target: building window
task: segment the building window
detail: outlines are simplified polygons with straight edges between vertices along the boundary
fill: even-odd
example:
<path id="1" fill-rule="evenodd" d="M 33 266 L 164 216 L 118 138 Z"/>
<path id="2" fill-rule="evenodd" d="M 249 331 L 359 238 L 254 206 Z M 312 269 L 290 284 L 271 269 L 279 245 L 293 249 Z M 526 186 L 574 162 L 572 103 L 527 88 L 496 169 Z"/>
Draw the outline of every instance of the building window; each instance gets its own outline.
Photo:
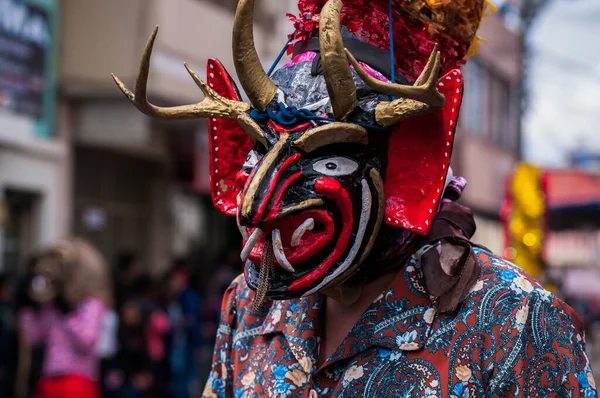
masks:
<path id="1" fill-rule="evenodd" d="M 464 79 L 464 91 L 463 104 L 460 117 L 460 123 L 471 135 L 484 135 L 484 127 L 485 107 L 484 107 L 486 83 L 486 70 L 476 60 L 472 60 L 463 67 Z"/>
<path id="2" fill-rule="evenodd" d="M 468 62 L 463 68 L 464 80 L 464 94 L 463 105 L 460 117 L 460 124 L 470 135 L 479 136 L 495 146 L 512 151 L 517 150 L 518 139 L 519 108 L 519 93 L 515 86 L 501 75 L 485 67 L 475 59 Z"/>
<path id="3" fill-rule="evenodd" d="M 276 19 L 272 12 L 267 5 L 267 2 L 256 2 L 255 7 L 255 23 L 259 25 L 264 29 L 271 31 L 276 27 Z M 235 13 L 238 5 L 239 0 L 200 0 L 204 2 L 208 2 L 226 9 L 230 11 L 231 13 Z"/>
<path id="4" fill-rule="evenodd" d="M 491 142 L 496 146 L 512 151 L 516 149 L 519 117 L 515 110 L 518 109 L 518 105 L 515 91 L 509 81 L 494 73 L 489 73 L 490 80 L 489 85 L 490 89 L 489 108 L 489 137 Z"/>
<path id="5" fill-rule="evenodd" d="M 510 105 L 510 87 L 506 82 L 494 75 L 490 75 L 490 137 L 492 142 L 497 146 L 504 147 L 509 126 L 508 122 Z"/>

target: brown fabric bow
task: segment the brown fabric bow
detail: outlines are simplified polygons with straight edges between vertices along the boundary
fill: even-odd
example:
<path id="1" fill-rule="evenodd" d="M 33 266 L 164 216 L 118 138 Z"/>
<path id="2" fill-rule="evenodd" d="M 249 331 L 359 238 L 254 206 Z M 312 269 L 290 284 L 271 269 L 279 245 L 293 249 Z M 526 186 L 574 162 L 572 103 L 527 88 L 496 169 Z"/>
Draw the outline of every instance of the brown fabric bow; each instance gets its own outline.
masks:
<path id="1" fill-rule="evenodd" d="M 373 261 L 374 267 L 363 267 L 345 283 L 350 286 L 361 286 L 372 282 L 383 274 L 390 272 L 398 272 L 407 262 L 411 256 L 428 245 L 433 247 L 422 254 L 421 259 L 425 287 L 438 312 L 447 313 L 457 310 L 464 300 L 472 287 L 477 281 L 480 275 L 473 249 L 475 245 L 469 240 L 475 233 L 476 227 L 473 215 L 470 209 L 455 202 L 448 202 L 442 204 L 432 223 L 432 228 L 427 236 L 414 238 L 394 253 L 390 254 L 385 254 L 383 259 Z"/>
<path id="2" fill-rule="evenodd" d="M 426 289 L 435 305 L 438 312 L 447 313 L 457 310 L 464 300 L 472 287 L 478 280 L 480 273 L 473 249 L 474 244 L 469 239 L 475 234 L 476 226 L 471 210 L 454 202 L 444 203 L 434 219 L 431 230 L 427 236 L 418 239 L 420 246 L 436 245 L 422 254 L 421 261 Z"/>

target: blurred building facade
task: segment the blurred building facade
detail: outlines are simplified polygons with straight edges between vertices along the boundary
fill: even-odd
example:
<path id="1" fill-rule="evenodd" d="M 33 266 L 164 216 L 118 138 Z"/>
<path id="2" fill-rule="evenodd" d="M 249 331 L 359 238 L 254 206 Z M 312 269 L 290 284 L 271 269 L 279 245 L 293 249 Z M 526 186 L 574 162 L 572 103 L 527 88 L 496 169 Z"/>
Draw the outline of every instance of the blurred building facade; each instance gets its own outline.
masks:
<path id="1" fill-rule="evenodd" d="M 142 115 L 117 90 L 110 76 L 112 71 L 133 89 L 143 48 L 152 29 L 159 24 L 160 30 L 154 49 L 148 91 L 151 102 L 165 106 L 198 102 L 203 97 L 181 64 L 185 61 L 203 78 L 208 57 L 218 58 L 232 74 L 231 31 L 237 0 L 27 0 L 33 10 L 45 10 L 52 35 L 45 70 L 47 119 L 25 116 L 5 105 L 4 87 L 0 84 L 0 126 L 0 193 L 7 214 L 26 214 L 4 221 L 0 248 L 6 258 L 8 249 L 21 252 L 70 233 L 90 239 L 110 258 L 123 249 L 137 251 L 153 271 L 163 268 L 168 255 L 189 253 L 194 248 L 207 249 L 213 257 L 235 233 L 234 222 L 213 210 L 209 195 L 208 168 L 208 136 L 205 122 L 161 122 Z M 486 41 L 464 68 L 466 92 L 453 163 L 455 174 L 465 176 L 470 182 L 462 200 L 475 211 L 479 227 L 475 240 L 498 252 L 502 251 L 503 236 L 499 213 L 504 195 L 504 180 L 519 156 L 522 58 L 520 30 L 512 21 L 517 2 L 505 2 L 508 6 L 485 19 L 480 34 Z M 260 0 L 256 5 L 255 37 L 260 57 L 266 69 L 276 57 L 292 28 L 284 14 L 296 8 L 296 0 Z M 0 7 L 24 3 L 19 0 L 0 0 Z M 4 44 L 2 26 L 4 19 L 0 17 L 0 45 Z M 55 77 L 59 95 L 52 96 Z M 35 238 L 11 239 L 18 234 Z"/>
<path id="2" fill-rule="evenodd" d="M 207 0 L 62 0 L 59 84 L 61 97 L 68 106 L 68 127 L 73 156 L 73 210 L 71 223 L 74 234 L 90 239 L 110 258 L 122 249 L 138 251 L 151 271 L 162 271 L 168 256 L 188 254 L 192 249 L 203 248 L 212 253 L 226 243 L 232 222 L 213 211 L 208 195 L 208 135 L 205 121 L 183 122 L 160 122 L 142 115 L 121 94 L 110 77 L 112 71 L 133 89 L 143 48 L 153 28 L 158 25 L 160 29 L 153 53 L 148 91 L 150 101 L 161 106 L 195 103 L 202 99 L 202 94 L 183 67 L 184 60 L 201 76 L 205 78 L 207 58 L 219 58 L 232 74 L 231 33 L 237 0 Z M 284 24 L 288 1 L 271 0 L 257 2 L 255 34 L 259 54 L 266 65 L 275 58 L 286 37 Z M 282 38 L 280 43 L 270 37 Z"/>
<path id="3" fill-rule="evenodd" d="M 465 91 L 452 167 L 455 173 L 466 178 L 469 184 L 462 198 L 463 203 L 473 209 L 479 229 L 473 240 L 486 246 L 496 253 L 502 253 L 504 240 L 502 225 L 499 216 L 504 197 L 505 181 L 520 155 L 520 132 L 522 84 L 521 73 L 523 60 L 522 55 L 521 38 L 518 24 L 513 22 L 518 11 L 518 3 L 506 3 L 500 11 L 485 18 L 478 34 L 485 40 L 475 56 L 469 59 L 463 68 Z"/>
<path id="4" fill-rule="evenodd" d="M 55 122 L 60 115 L 55 99 L 55 93 L 58 2 L 54 0 L 0 0 L 0 243 L 0 267 L 1 271 L 16 272 L 27 256 L 34 248 L 57 239 L 68 231 L 69 196 L 67 191 L 69 162 L 67 144 Z"/>
<path id="5" fill-rule="evenodd" d="M 600 262 L 600 168 L 587 161 L 579 167 L 573 167 L 546 171 L 546 200 L 548 207 L 549 232 L 547 237 L 545 258 L 551 268 L 567 270 L 575 268 L 599 269 Z"/>

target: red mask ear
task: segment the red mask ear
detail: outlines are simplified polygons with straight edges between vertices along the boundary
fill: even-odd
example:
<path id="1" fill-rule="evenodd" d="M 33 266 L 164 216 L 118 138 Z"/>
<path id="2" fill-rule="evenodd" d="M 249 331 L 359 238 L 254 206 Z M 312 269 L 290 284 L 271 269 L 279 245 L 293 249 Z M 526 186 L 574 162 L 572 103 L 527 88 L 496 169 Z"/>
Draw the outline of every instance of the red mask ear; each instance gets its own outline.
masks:
<path id="1" fill-rule="evenodd" d="M 395 128 L 390 139 L 385 187 L 386 201 L 386 221 L 388 225 L 404 228 L 421 235 L 427 235 L 442 196 L 449 167 L 457 121 L 462 99 L 463 83 L 462 76 L 459 70 L 453 70 L 439 80 L 437 84 L 439 90 L 446 98 L 445 106 L 436 112 L 404 121 Z"/>
<path id="2" fill-rule="evenodd" d="M 212 118 L 208 120 L 209 136 L 211 191 L 214 206 L 226 215 L 237 215 L 237 197 L 240 191 L 236 182 L 236 175 L 242 168 L 248 154 L 254 146 L 253 142 L 236 120 L 218 119 Z M 207 70 L 207 82 L 218 94 L 228 99 L 240 101 L 240 95 L 233 81 L 221 63 L 214 59 L 209 59 Z"/>

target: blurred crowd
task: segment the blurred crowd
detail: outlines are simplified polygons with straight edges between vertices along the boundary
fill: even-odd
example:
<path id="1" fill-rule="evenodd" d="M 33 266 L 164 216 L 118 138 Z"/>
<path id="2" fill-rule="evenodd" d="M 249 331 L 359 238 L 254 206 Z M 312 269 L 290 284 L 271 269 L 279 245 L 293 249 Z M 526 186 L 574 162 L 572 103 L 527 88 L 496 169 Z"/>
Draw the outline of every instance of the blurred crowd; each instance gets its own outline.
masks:
<path id="1" fill-rule="evenodd" d="M 95 293 L 74 302 L 67 294 L 60 292 L 60 282 L 53 288 L 56 292 L 48 302 L 36 297 L 35 289 L 48 289 L 53 282 L 40 278 L 44 262 L 43 256 L 37 256 L 29 261 L 26 274 L 18 276 L 0 275 L 0 397 L 104 397 L 115 398 L 168 397 L 179 398 L 200 396 L 203 382 L 209 370 L 215 335 L 219 320 L 222 293 L 240 271 L 239 256 L 235 250 L 228 249 L 207 286 L 202 286 L 193 275 L 194 266 L 185 259 L 173 259 L 165 274 L 155 278 L 146 273 L 137 253 L 124 251 L 117 255 L 110 267 L 111 281 L 103 288 L 105 295 Z M 85 259 L 78 257 L 76 267 L 89 267 Z M 76 283 L 66 276 L 61 283 Z"/>
<path id="2" fill-rule="evenodd" d="M 148 275 L 138 253 L 122 251 L 107 265 L 95 248 L 83 241 L 74 240 L 54 247 L 33 257 L 24 266 L 24 275 L 0 275 L 0 397 L 67 398 L 122 398 L 169 397 L 176 398 L 199 397 L 210 368 L 214 341 L 220 317 L 222 295 L 229 284 L 241 271 L 238 249 L 233 248 L 226 250 L 211 276 L 200 278 L 194 275 L 197 259 L 172 259 L 164 274 L 157 277 Z M 583 318 L 588 334 L 588 349 L 592 359 L 600 358 L 600 303 L 564 296 Z"/>

